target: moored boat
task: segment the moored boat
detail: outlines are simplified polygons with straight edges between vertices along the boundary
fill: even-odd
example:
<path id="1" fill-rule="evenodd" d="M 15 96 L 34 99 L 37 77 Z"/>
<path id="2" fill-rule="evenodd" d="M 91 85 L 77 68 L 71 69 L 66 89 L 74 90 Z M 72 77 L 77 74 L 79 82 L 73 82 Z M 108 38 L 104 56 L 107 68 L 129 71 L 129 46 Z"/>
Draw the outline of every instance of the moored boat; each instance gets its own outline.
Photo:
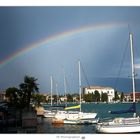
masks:
<path id="1" fill-rule="evenodd" d="M 52 124 L 64 124 L 64 120 L 60 119 L 54 119 L 53 117 L 52 122 Z"/>
<path id="2" fill-rule="evenodd" d="M 49 106 L 49 107 L 44 109 L 44 117 L 49 118 L 54 118 L 54 117 L 57 112 L 57 111 L 64 110 L 65 106 L 66 105 L 58 105 L 58 97 L 57 100 L 57 105 L 53 105 L 53 99 L 52 95 L 53 87 L 53 79 L 51 75 L 50 79 L 51 83 L 51 106 Z M 57 88 L 57 87 L 56 86 L 56 88 Z M 58 96 L 58 95 L 57 94 L 57 96 Z"/>
<path id="3" fill-rule="evenodd" d="M 98 123 L 99 119 L 90 119 L 80 120 L 76 119 L 78 120 L 68 120 L 58 119 L 54 119 L 53 117 L 52 122 L 52 124 L 94 124 Z"/>
<path id="4" fill-rule="evenodd" d="M 61 105 L 56 106 L 52 105 L 54 106 L 49 106 L 48 108 L 44 110 L 44 117 L 49 118 L 54 118 L 57 112 L 63 110 L 64 110 L 65 106 Z"/>
<path id="5" fill-rule="evenodd" d="M 71 120 L 78 120 L 91 119 L 95 119 L 95 118 L 97 114 L 98 113 L 90 113 L 75 111 L 58 111 L 55 115 L 54 119 L 55 117 L 56 119 Z"/>
<path id="6" fill-rule="evenodd" d="M 139 117 L 133 117 L 131 118 L 115 118 L 114 120 L 107 122 L 99 123 L 96 127 L 96 132 L 103 133 L 120 133 L 118 134 L 123 133 L 136 133 L 140 132 L 140 121 Z"/>
<path id="7" fill-rule="evenodd" d="M 94 124 L 98 123 L 99 119 L 87 119 L 85 120 L 64 120 L 64 123 L 67 124 Z"/>
<path id="8" fill-rule="evenodd" d="M 135 79 L 134 63 L 133 52 L 133 48 L 132 43 L 133 45 L 132 39 L 132 35 L 130 32 L 130 42 L 131 58 L 131 62 L 132 78 L 133 94 L 133 101 L 132 105 L 129 109 L 125 110 L 115 111 L 110 111 L 110 113 L 115 114 L 129 113 L 133 113 L 133 117 L 119 118 L 115 118 L 112 120 L 107 121 L 109 122 L 101 122 L 97 124 L 95 128 L 96 130 L 96 132 L 103 133 L 136 133 L 140 132 L 140 119 L 138 115 L 137 117 L 136 111 L 135 94 L 135 81 L 134 77 Z"/>
<path id="9" fill-rule="evenodd" d="M 57 113 L 56 113 L 54 118 L 60 120 L 60 119 L 63 120 L 67 120 L 65 121 L 64 122 L 64 123 L 68 121 L 69 123 L 73 123 L 73 122 L 77 124 L 78 121 L 81 120 L 88 120 L 89 118 L 89 123 L 91 119 L 95 119 L 95 118 L 97 115 L 97 113 L 85 112 L 81 111 L 81 73 L 80 66 L 80 61 L 78 62 L 79 70 L 79 98 L 80 98 L 79 100 L 80 104 L 76 106 L 70 107 L 66 107 L 64 111 L 57 111 Z M 79 108 L 80 110 L 78 111 L 67 111 L 70 109 L 77 109 L 75 108 Z"/>

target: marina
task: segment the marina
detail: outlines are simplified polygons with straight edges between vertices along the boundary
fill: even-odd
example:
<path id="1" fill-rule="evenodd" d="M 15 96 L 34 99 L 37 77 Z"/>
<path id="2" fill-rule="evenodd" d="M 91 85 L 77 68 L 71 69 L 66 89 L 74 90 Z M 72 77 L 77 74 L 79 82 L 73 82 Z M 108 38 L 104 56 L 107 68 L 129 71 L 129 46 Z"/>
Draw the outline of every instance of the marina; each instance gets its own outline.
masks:
<path id="1" fill-rule="evenodd" d="M 96 124 L 78 124 L 53 124 L 51 123 L 52 119 L 50 118 L 43 118 L 43 123 L 38 124 L 37 129 L 37 133 L 54 134 L 52 133 L 59 134 L 78 134 L 95 134 L 97 133 L 95 129 Z M 82 104 L 82 109 L 85 111 L 91 112 L 95 111 L 98 112 L 97 118 L 100 118 L 101 121 L 104 120 L 111 118 L 120 117 L 128 117 L 132 116 L 133 113 L 123 114 L 111 114 L 107 111 L 112 110 L 118 110 L 120 108 L 127 109 L 132 104 L 130 103 L 121 103 L 107 104 L 101 103 L 97 104 L 93 103 L 84 103 L 86 104 Z M 137 114 L 140 114 L 140 103 L 136 103 L 137 110 Z"/>

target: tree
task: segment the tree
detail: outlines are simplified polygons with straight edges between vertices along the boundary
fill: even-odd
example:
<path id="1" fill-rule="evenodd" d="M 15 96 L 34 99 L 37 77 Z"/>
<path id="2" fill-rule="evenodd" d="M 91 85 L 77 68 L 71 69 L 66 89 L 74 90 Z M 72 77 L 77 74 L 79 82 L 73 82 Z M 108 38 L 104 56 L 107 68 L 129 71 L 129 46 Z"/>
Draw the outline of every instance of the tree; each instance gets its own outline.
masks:
<path id="1" fill-rule="evenodd" d="M 124 98 L 124 93 L 122 92 L 120 97 L 120 101 L 123 102 Z"/>
<path id="2" fill-rule="evenodd" d="M 95 101 L 98 102 L 100 101 L 100 93 L 96 90 L 95 89 L 94 95 Z"/>
<path id="3" fill-rule="evenodd" d="M 10 106 L 17 108 L 24 108 L 26 105 L 27 104 L 24 93 L 19 89 L 15 87 L 11 87 L 7 89 L 6 90 L 6 96 L 8 99 Z"/>
<path id="4" fill-rule="evenodd" d="M 27 76 L 27 74 L 24 78 L 24 83 L 22 83 L 20 84 L 20 88 L 22 91 L 22 93 L 23 91 L 25 95 L 26 93 L 27 101 L 27 107 L 29 111 L 30 105 L 31 95 L 34 93 L 39 91 L 38 84 L 36 83 L 37 79 L 33 77 Z"/>
<path id="5" fill-rule="evenodd" d="M 69 94 L 67 94 L 67 102 L 73 102 L 73 97 Z"/>
<path id="6" fill-rule="evenodd" d="M 57 102 L 58 98 L 57 100 L 57 95 L 53 95 L 53 102 Z"/>
<path id="7" fill-rule="evenodd" d="M 14 87 L 11 87 L 7 89 L 6 92 L 6 96 L 8 99 L 9 104 L 10 106 L 16 108 L 14 109 L 19 110 L 20 116 L 19 114 L 20 120 L 20 124 L 22 121 L 22 111 L 26 106 L 27 102 L 26 97 L 24 92 L 21 92 L 23 91 L 19 89 Z"/>
<path id="8" fill-rule="evenodd" d="M 94 97 L 93 93 L 87 93 L 89 94 L 84 94 L 84 98 L 85 102 L 93 102 L 93 95 Z"/>
<path id="9" fill-rule="evenodd" d="M 101 96 L 101 101 L 104 102 L 108 102 L 108 97 L 107 93 L 102 93 Z"/>
<path id="10" fill-rule="evenodd" d="M 14 107 L 17 107 L 18 103 L 18 93 L 19 89 L 15 87 L 8 87 L 10 88 L 6 89 L 6 95 L 5 95 L 8 99 L 9 104 Z"/>
<path id="11" fill-rule="evenodd" d="M 44 95 L 38 94 L 33 94 L 32 96 L 32 100 L 36 107 L 37 105 L 38 107 L 41 106 L 41 102 L 44 102 L 46 97 Z"/>
<path id="12" fill-rule="evenodd" d="M 115 93 L 115 97 L 112 99 L 115 101 L 119 100 L 118 92 L 116 90 Z"/>

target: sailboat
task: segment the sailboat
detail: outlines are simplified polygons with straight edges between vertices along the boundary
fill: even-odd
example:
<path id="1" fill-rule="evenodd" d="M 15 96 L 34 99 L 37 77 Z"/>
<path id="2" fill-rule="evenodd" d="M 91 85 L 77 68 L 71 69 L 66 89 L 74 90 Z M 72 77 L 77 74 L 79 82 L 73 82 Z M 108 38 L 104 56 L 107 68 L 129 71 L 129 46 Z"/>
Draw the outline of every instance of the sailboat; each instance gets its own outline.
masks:
<path id="1" fill-rule="evenodd" d="M 90 113 L 82 112 L 81 109 L 81 91 L 82 93 L 81 88 L 81 74 L 80 65 L 80 61 L 78 61 L 79 71 L 79 92 L 80 102 L 78 106 L 69 107 L 65 108 L 65 110 L 63 111 L 59 111 L 56 113 L 54 118 L 56 118 L 53 121 L 53 123 L 60 123 L 75 124 L 82 124 L 95 123 L 99 122 L 97 121 L 99 120 L 94 118 L 97 116 L 97 113 Z M 80 111 L 66 111 L 66 110 L 73 109 L 75 108 L 80 108 Z"/>
<path id="2" fill-rule="evenodd" d="M 54 117 L 58 110 L 61 111 L 59 110 L 64 110 L 64 107 L 66 106 L 58 105 L 58 97 L 57 84 L 56 85 L 57 101 L 57 105 L 53 105 L 53 99 L 52 95 L 53 83 L 52 76 L 50 77 L 51 85 L 51 106 L 49 106 L 49 108 L 44 110 L 44 117 L 47 118 L 54 118 Z"/>
<path id="3" fill-rule="evenodd" d="M 133 116 L 131 117 L 115 118 L 112 120 L 110 120 L 106 122 L 102 122 L 97 124 L 95 128 L 97 132 L 102 133 L 136 133 L 140 132 L 140 119 L 138 115 L 137 117 L 136 111 L 135 94 L 135 76 L 134 63 L 133 46 L 133 37 L 131 32 L 129 36 L 130 40 L 130 44 L 131 56 L 131 64 L 132 78 L 133 94 L 133 102 L 129 109 L 125 110 L 115 111 L 110 111 L 110 113 L 115 114 L 129 113 L 133 113 Z"/>

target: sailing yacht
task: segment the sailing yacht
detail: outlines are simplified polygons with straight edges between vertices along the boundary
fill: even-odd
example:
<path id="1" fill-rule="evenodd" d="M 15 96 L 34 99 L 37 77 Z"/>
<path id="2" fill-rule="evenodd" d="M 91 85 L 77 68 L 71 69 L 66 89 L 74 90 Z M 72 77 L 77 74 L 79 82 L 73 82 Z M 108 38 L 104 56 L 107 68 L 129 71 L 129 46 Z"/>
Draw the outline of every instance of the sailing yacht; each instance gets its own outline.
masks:
<path id="1" fill-rule="evenodd" d="M 131 64 L 132 78 L 133 94 L 133 101 L 132 105 L 128 110 L 112 111 L 109 113 L 116 114 L 129 113 L 133 113 L 133 116 L 132 117 L 120 118 L 115 118 L 112 120 L 107 121 L 109 122 L 102 122 L 97 124 L 95 128 L 97 132 L 102 133 L 136 133 L 140 132 L 140 119 L 138 115 L 137 117 L 136 111 L 135 94 L 135 79 L 134 81 L 135 75 L 134 64 L 133 47 L 133 37 L 131 32 L 130 34 L 130 42 L 131 58 Z"/>
<path id="2" fill-rule="evenodd" d="M 52 76 L 50 77 L 51 83 L 51 106 L 49 106 L 49 108 L 44 110 L 44 117 L 49 118 L 54 118 L 54 117 L 58 110 L 61 111 L 59 110 L 64 110 L 64 107 L 66 107 L 62 105 L 58 105 L 58 98 L 57 101 L 57 105 L 53 105 L 52 98 L 53 100 L 52 96 L 52 92 L 53 84 Z M 56 87 L 57 99 L 58 97 L 57 84 L 56 83 Z"/>
<path id="3" fill-rule="evenodd" d="M 68 107 L 64 109 L 66 110 L 62 111 L 57 111 L 57 113 L 56 113 L 54 118 L 56 118 L 53 121 L 53 123 L 61 123 L 76 124 L 95 123 L 99 122 L 97 121 L 99 120 L 94 118 L 97 116 L 97 113 L 90 113 L 82 112 L 81 109 L 81 74 L 80 65 L 80 61 L 78 62 L 79 70 L 79 90 L 80 104 L 78 106 Z M 80 111 L 66 111 L 70 109 L 75 109 L 73 108 L 80 108 Z"/>

